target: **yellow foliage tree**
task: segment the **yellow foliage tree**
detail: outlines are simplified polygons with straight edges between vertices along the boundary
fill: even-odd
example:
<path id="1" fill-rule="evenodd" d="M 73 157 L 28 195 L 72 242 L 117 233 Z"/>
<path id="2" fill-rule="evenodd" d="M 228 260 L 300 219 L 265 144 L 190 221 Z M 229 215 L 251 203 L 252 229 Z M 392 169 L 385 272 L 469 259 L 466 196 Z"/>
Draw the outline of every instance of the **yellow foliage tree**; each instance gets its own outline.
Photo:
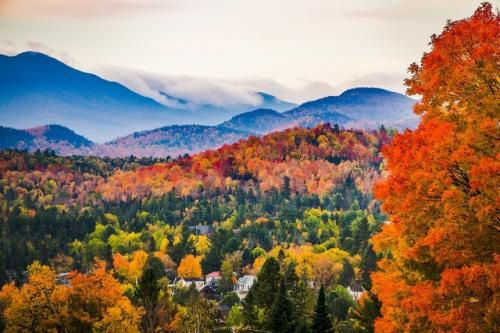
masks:
<path id="1" fill-rule="evenodd" d="M 142 315 L 142 309 L 134 307 L 128 298 L 124 296 L 121 285 L 106 271 L 103 263 L 97 264 L 89 276 L 74 272 L 69 276 L 71 287 L 57 284 L 55 271 L 36 262 L 29 267 L 29 275 L 28 282 L 18 289 L 12 284 L 5 285 L 0 292 L 0 302 L 4 308 L 5 332 L 58 332 L 91 331 L 131 333 L 139 332 L 138 326 Z"/>
<path id="2" fill-rule="evenodd" d="M 201 235 L 195 236 L 196 235 L 192 235 L 189 237 L 193 240 L 194 244 L 197 254 L 201 255 L 205 255 L 208 251 L 210 249 L 211 245 L 209 238 L 205 235 Z"/>
<path id="3" fill-rule="evenodd" d="M 143 268 L 146 262 L 148 255 L 144 250 L 138 250 L 133 253 L 130 261 L 124 256 L 119 253 L 115 253 L 113 256 L 113 266 L 117 273 L 119 275 L 124 278 L 131 283 L 136 283 L 142 273 Z"/>
<path id="4" fill-rule="evenodd" d="M 202 271 L 199 258 L 195 257 L 192 255 L 186 255 L 181 261 L 178 268 L 177 272 L 180 277 L 185 278 L 201 278 L 202 276 Z"/>

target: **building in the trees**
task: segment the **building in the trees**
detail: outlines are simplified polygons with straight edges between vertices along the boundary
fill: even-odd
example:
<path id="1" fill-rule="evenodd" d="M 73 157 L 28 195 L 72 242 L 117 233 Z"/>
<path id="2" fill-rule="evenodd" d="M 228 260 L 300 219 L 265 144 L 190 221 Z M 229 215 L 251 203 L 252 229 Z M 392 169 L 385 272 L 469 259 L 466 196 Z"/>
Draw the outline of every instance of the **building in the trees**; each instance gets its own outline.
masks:
<path id="1" fill-rule="evenodd" d="M 199 289 L 200 295 L 204 299 L 220 301 L 220 297 L 216 290 L 216 287 L 211 285 L 205 285 L 200 291 Z"/>
<path id="2" fill-rule="evenodd" d="M 205 285 L 209 285 L 210 286 L 215 287 L 219 286 L 220 282 L 220 281 L 222 278 L 220 271 L 215 271 L 210 273 L 205 276 Z"/>
<path id="3" fill-rule="evenodd" d="M 174 286 L 175 285 L 182 288 L 188 288 L 193 284 L 198 291 L 201 291 L 205 285 L 205 281 L 202 279 L 193 279 L 185 278 L 179 277 L 181 278 L 177 278 L 174 282 Z"/>
<path id="4" fill-rule="evenodd" d="M 204 235 L 209 236 L 212 234 L 212 230 L 211 226 L 204 225 L 200 225 L 198 226 L 191 226 L 188 228 L 196 234 L 194 235 Z"/>
<path id="5" fill-rule="evenodd" d="M 352 284 L 348 286 L 347 290 L 354 300 L 358 301 L 364 291 L 364 290 L 360 283 L 352 283 Z"/>
<path id="6" fill-rule="evenodd" d="M 241 277 L 240 277 L 237 282 L 234 288 L 235 292 L 236 292 L 240 299 L 244 299 L 248 293 L 255 282 L 256 280 L 256 276 L 252 275 L 245 275 Z"/>
<path id="7" fill-rule="evenodd" d="M 70 282 L 69 277 L 70 273 L 68 272 L 63 272 L 65 273 L 60 273 L 56 275 L 56 283 L 62 285 L 66 286 L 70 286 Z"/>

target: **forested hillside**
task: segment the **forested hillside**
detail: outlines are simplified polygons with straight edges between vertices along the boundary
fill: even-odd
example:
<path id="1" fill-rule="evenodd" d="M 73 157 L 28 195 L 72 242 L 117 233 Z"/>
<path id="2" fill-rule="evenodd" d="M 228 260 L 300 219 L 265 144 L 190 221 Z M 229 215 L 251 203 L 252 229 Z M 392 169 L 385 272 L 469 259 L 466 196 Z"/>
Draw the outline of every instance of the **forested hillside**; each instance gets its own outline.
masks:
<path id="1" fill-rule="evenodd" d="M 113 267 L 117 279 L 132 291 L 136 289 L 146 263 L 157 258 L 170 283 L 179 278 L 197 278 L 215 271 L 223 275 L 218 291 L 219 307 L 227 303 L 238 312 L 240 300 L 233 291 L 237 278 L 245 275 L 258 275 L 267 259 L 274 258 L 280 263 L 272 278 L 279 282 L 280 274 L 292 274 L 297 281 L 297 292 L 309 294 L 310 302 L 302 310 L 303 325 L 312 325 L 314 309 L 314 290 L 321 285 L 328 289 L 328 305 L 343 301 L 344 307 L 335 320 L 350 326 L 348 309 L 356 304 L 345 288 L 354 283 L 370 285 L 369 272 L 375 267 L 376 257 L 367 241 L 371 234 L 377 231 L 383 218 L 371 196 L 371 186 L 380 176 L 381 159 L 379 148 L 390 140 L 390 135 L 383 129 L 379 131 L 340 131 L 337 126 L 324 125 L 311 129 L 292 129 L 258 138 L 254 137 L 214 150 L 176 160 L 140 159 L 106 159 L 86 157 L 65 158 L 45 153 L 32 154 L 8 151 L 1 154 L 2 231 L 0 263 L 3 283 L 12 280 L 24 282 L 24 271 L 32 261 L 39 261 L 57 273 L 75 270 L 90 272 L 94 264 L 101 261 L 109 268 Z M 195 306 L 186 306 L 186 302 L 204 302 L 183 296 L 181 287 L 174 297 L 164 295 L 164 302 L 173 308 L 168 324 L 178 319 L 178 325 L 188 325 L 182 311 L 194 311 Z M 264 329 L 272 318 L 270 302 L 258 321 L 244 316 L 244 324 Z M 142 304 L 139 296 L 132 293 L 133 304 Z M 252 301 L 261 304 L 260 296 L 251 296 Z M 210 233 L 200 232 L 203 226 L 209 227 Z M 245 308 L 254 306 L 243 302 Z"/>

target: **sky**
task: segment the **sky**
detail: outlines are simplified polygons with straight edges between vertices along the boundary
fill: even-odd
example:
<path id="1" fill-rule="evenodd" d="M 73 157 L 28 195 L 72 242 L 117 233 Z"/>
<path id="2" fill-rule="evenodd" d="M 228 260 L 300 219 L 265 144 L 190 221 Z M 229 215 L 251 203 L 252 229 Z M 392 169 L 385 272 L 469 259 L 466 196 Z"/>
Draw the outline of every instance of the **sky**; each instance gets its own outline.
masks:
<path id="1" fill-rule="evenodd" d="M 431 34 L 440 32 L 448 19 L 454 20 L 470 16 L 482 1 L 470 0 L 234 0 L 0 0 L 0 53 L 12 55 L 27 50 L 44 52 L 82 70 L 94 72 L 108 79 L 116 80 L 141 93 L 157 99 L 163 98 L 151 86 L 151 82 L 167 86 L 167 90 L 180 97 L 194 99 L 203 102 L 226 101 L 253 98 L 249 92 L 264 90 L 279 97 L 296 103 L 342 92 L 346 88 L 358 86 L 376 86 L 404 93 L 403 79 L 409 64 L 419 60 L 428 45 Z M 491 2 L 498 7 L 498 1 Z"/>

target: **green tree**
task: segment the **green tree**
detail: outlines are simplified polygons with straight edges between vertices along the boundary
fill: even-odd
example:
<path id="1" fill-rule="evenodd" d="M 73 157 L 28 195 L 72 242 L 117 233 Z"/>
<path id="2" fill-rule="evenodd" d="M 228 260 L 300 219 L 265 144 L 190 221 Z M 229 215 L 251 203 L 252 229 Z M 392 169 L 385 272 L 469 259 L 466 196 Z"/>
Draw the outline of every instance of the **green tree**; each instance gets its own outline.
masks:
<path id="1" fill-rule="evenodd" d="M 257 281 L 253 285 L 252 289 L 254 289 L 255 295 L 256 304 L 264 309 L 266 313 L 270 310 L 275 301 L 277 295 L 280 289 L 280 279 L 281 281 L 280 267 L 278 261 L 273 257 L 271 257 L 266 260 L 257 277 Z"/>
<path id="2" fill-rule="evenodd" d="M 216 304 L 210 301 L 200 298 L 196 298 L 187 303 L 185 316 L 183 315 L 180 327 L 178 332 L 185 333 L 206 333 L 213 332 L 215 327 L 216 327 L 218 314 Z"/>
<path id="3" fill-rule="evenodd" d="M 246 326 L 257 329 L 262 329 L 266 327 L 266 322 L 270 317 L 271 310 L 277 298 L 278 293 L 280 289 L 281 276 L 279 263 L 275 258 L 271 257 L 266 260 L 257 277 L 257 281 L 256 281 L 243 301 L 244 313 L 244 317 Z"/>
<path id="4" fill-rule="evenodd" d="M 161 287 L 158 281 L 166 275 L 161 262 L 157 257 L 150 255 L 146 262 L 140 279 L 139 279 L 136 291 L 136 297 L 138 298 L 140 305 L 144 308 L 145 313 L 142 319 L 141 326 L 143 332 L 150 333 L 156 332 L 158 326 L 161 320 L 158 315 L 161 311 L 160 296 Z"/>
<path id="5" fill-rule="evenodd" d="M 313 289 L 309 287 L 306 272 L 299 277 L 296 272 L 296 265 L 292 263 L 289 264 L 285 273 L 285 280 L 290 299 L 292 306 L 295 319 L 297 332 L 307 332 L 311 324 L 311 321 L 314 313 L 315 297 Z"/>
<path id="6" fill-rule="evenodd" d="M 343 265 L 341 275 L 340 275 L 338 283 L 344 287 L 348 287 L 351 283 L 355 275 L 354 269 L 348 259 L 343 259 Z"/>
<path id="7" fill-rule="evenodd" d="M 283 196 L 288 199 L 289 198 L 290 198 L 291 191 L 290 184 L 290 177 L 286 176 L 284 176 L 283 179 Z"/>
<path id="8" fill-rule="evenodd" d="M 332 320 L 336 323 L 347 320 L 348 310 L 355 305 L 355 302 L 347 290 L 347 289 L 339 285 L 337 285 L 327 296 L 327 305 L 332 316 Z"/>
<path id="9" fill-rule="evenodd" d="M 370 292 L 366 292 L 362 297 L 356 306 L 351 308 L 348 316 L 353 328 L 354 328 L 355 332 L 365 332 L 369 333 L 374 332 L 374 325 L 375 319 L 380 316 L 380 312 L 381 304 L 376 295 Z"/>
<path id="10" fill-rule="evenodd" d="M 230 310 L 226 321 L 227 326 L 235 333 L 241 332 L 244 326 L 244 324 L 243 307 L 239 305 L 233 305 Z"/>
<path id="11" fill-rule="evenodd" d="M 252 288 L 247 295 L 243 301 L 243 308 L 244 310 L 243 315 L 243 319 L 246 327 L 260 328 L 261 324 L 259 321 L 259 310 L 256 304 L 255 294 L 255 290 L 256 289 Z"/>
<path id="12" fill-rule="evenodd" d="M 369 224 L 368 220 L 366 216 L 364 216 L 355 224 L 354 237 L 355 246 L 357 247 L 358 251 L 362 251 L 366 246 L 371 234 L 370 233 Z"/>
<path id="13" fill-rule="evenodd" d="M 280 284 L 279 292 L 275 301 L 271 309 L 268 327 L 272 332 L 277 333 L 295 333 L 295 319 L 293 313 L 293 309 L 292 304 L 289 299 L 287 294 L 286 285 L 283 279 Z"/>
<path id="14" fill-rule="evenodd" d="M 333 328 L 332 323 L 328 315 L 327 306 L 326 306 L 324 286 L 321 286 L 318 296 L 312 328 L 315 333 L 333 333 Z"/>
<path id="15" fill-rule="evenodd" d="M 376 270 L 378 258 L 371 245 L 372 244 L 368 244 L 363 254 L 360 266 L 361 266 L 361 280 L 363 287 L 367 290 L 371 289 L 371 284 L 372 286 L 370 274 Z"/>

